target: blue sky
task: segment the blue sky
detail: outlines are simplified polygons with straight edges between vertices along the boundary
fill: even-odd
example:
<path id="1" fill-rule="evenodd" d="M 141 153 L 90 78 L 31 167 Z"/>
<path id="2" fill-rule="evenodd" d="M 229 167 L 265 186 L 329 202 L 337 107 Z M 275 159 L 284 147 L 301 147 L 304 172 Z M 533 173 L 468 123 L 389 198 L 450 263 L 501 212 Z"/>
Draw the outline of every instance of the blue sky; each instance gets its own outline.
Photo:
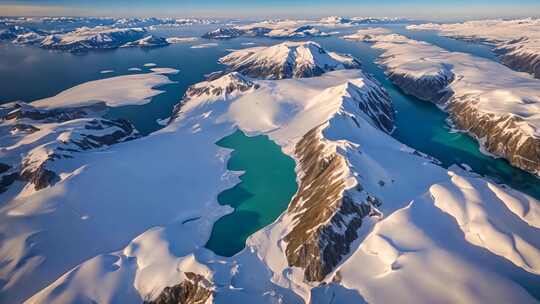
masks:
<path id="1" fill-rule="evenodd" d="M 207 0 L 116 0 L 21 0 L 17 1 L 5 0 L 0 0 L 0 15 L 80 15 L 103 16 L 204 16 L 244 18 L 257 17 L 300 17 L 334 15 L 357 16 L 394 16 L 417 17 L 428 19 L 463 19 L 488 17 L 540 16 L 540 0 L 392 0 L 310 0 Z"/>

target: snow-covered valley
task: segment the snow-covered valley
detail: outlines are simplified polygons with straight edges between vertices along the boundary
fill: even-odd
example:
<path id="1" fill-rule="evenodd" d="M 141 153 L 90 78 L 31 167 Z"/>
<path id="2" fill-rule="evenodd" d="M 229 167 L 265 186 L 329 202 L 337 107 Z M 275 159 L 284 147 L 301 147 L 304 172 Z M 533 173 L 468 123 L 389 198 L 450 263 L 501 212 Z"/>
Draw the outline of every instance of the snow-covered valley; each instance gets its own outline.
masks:
<path id="1" fill-rule="evenodd" d="M 128 105 L 144 106 L 160 93 L 160 85 L 174 85 L 169 77 L 179 70 L 148 65 L 149 71 L 83 83 L 51 97 L 28 103 L 2 104 L 2 133 L 1 158 L 10 157 L 9 168 L 0 172 L 4 192 L 0 194 L 0 302 L 55 303 L 255 303 L 424 303 L 537 302 L 540 266 L 540 202 L 534 198 L 459 167 L 443 168 L 439 161 L 394 139 L 397 114 L 390 94 L 353 56 L 327 50 L 316 41 L 276 41 L 272 45 L 233 50 L 219 59 L 224 69 L 189 87 L 160 130 L 142 137 L 129 122 L 122 123 L 103 117 L 103 111 Z M 240 172 L 226 169 L 232 151 L 215 144 L 238 129 L 249 135 L 266 135 L 294 160 L 298 191 L 282 214 L 273 223 L 249 237 L 245 249 L 231 257 L 220 257 L 205 247 L 215 222 L 233 209 L 217 203 L 218 194 L 240 182 Z M 381 58 L 381 64 L 402 63 L 399 56 L 411 56 L 413 64 L 396 66 L 413 75 L 428 75 L 442 90 L 458 77 L 462 82 L 451 88 L 480 83 L 454 61 L 446 63 L 454 54 L 373 28 L 368 34 L 376 49 L 400 50 Z M 537 98 L 536 81 L 502 67 L 496 71 L 513 76 L 493 81 L 487 89 L 511 90 L 522 101 Z M 28 167 L 25 158 L 55 174 L 54 181 L 35 188 L 34 179 L 13 178 L 8 185 L 3 179 Z M 534 122 L 534 103 L 521 102 L 519 114 Z M 328 18 L 319 22 L 348 24 L 352 21 Z M 475 59 L 467 68 L 493 66 Z M 420 56 L 440 65 L 419 64 L 414 56 Z M 433 99 L 439 92 L 423 92 L 421 98 Z M 456 61 L 467 63 L 467 56 L 461 53 Z M 491 111 L 508 109 L 485 105 Z M 357 35 L 349 39 L 366 39 Z M 517 82 L 521 90 L 513 91 Z"/>

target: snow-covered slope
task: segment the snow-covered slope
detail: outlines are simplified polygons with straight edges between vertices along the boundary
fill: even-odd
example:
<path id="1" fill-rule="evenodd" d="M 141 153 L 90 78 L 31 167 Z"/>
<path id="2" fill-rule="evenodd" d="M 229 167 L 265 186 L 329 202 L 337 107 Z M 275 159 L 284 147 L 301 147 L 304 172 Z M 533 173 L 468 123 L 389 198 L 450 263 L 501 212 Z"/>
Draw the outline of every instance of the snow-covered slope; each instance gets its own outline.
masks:
<path id="1" fill-rule="evenodd" d="M 147 47 L 167 46 L 169 42 L 164 38 L 151 35 L 147 31 L 160 27 L 177 27 L 198 24 L 213 24 L 218 22 L 214 20 L 198 18 L 157 18 L 153 17 L 143 18 L 96 18 L 74 17 L 20 17 L 14 18 L 6 17 L 1 19 L 0 40 L 5 40 L 20 45 L 37 44 L 44 48 L 76 52 L 100 49 L 107 49 L 130 46 Z"/>
<path id="2" fill-rule="evenodd" d="M 361 41 L 368 40 L 372 35 L 376 35 L 389 34 L 393 32 L 390 29 L 378 27 L 369 27 L 367 28 L 361 29 L 356 31 L 355 33 L 343 36 L 344 39 L 357 41 Z"/>
<path id="3" fill-rule="evenodd" d="M 12 40 L 12 43 L 16 44 L 20 44 L 24 45 L 29 44 L 36 44 L 41 42 L 45 37 L 44 35 L 36 33 L 37 32 L 30 32 L 22 34 L 16 36 L 16 38 Z"/>
<path id="4" fill-rule="evenodd" d="M 87 27 L 82 27 L 70 32 L 63 34 L 54 34 L 46 37 L 40 42 L 40 47 L 48 49 L 52 49 L 76 52 L 81 51 L 85 51 L 95 49 L 106 49 L 117 48 L 131 42 L 136 41 L 144 37 L 148 32 L 142 28 L 119 28 L 100 26 L 91 28 Z"/>
<path id="5" fill-rule="evenodd" d="M 40 30 L 32 29 L 20 26 L 14 25 L 16 26 L 11 26 L 7 28 L 0 30 L 0 41 L 3 40 L 11 41 L 17 44 L 31 44 L 40 42 L 48 34 L 45 32 Z"/>
<path id="6" fill-rule="evenodd" d="M 290 27 L 286 25 L 269 27 L 261 26 L 258 24 L 247 26 L 241 26 L 229 28 L 221 28 L 205 33 L 201 38 L 212 39 L 230 39 L 243 36 L 254 37 L 286 38 L 318 37 L 327 36 L 331 35 L 311 25 L 294 26 Z"/>
<path id="7" fill-rule="evenodd" d="M 384 50 L 379 62 L 386 67 L 390 79 L 404 91 L 419 98 L 437 103 L 447 111 L 456 127 L 475 136 L 486 150 L 491 153 L 509 160 L 513 165 L 538 175 L 540 170 L 540 82 L 522 73 L 515 72 L 500 64 L 487 59 L 479 58 L 463 53 L 449 52 L 427 43 L 412 40 L 399 34 L 367 36 L 368 41 L 374 42 L 373 47 Z"/>
<path id="8" fill-rule="evenodd" d="M 134 303 L 178 296 L 190 303 L 322 303 L 333 301 L 381 303 L 414 300 L 418 303 L 449 302 L 482 302 L 501 299 L 511 302 L 535 303 L 522 285 L 533 291 L 539 282 L 537 265 L 531 262 L 539 250 L 539 202 L 513 190 L 497 186 L 457 169 L 451 172 L 436 165 L 432 159 L 399 143 L 388 134 L 393 128 L 393 110 L 388 96 L 377 82 L 357 69 L 327 72 L 317 77 L 295 79 L 265 80 L 235 72 L 202 82 L 191 87 L 165 128 L 146 137 L 115 145 L 102 153 L 80 153 L 68 165 L 78 171 L 61 182 L 26 197 L 24 202 L 36 209 L 26 210 L 8 193 L 0 194 L 5 203 L 0 210 L 0 230 L 4 236 L 0 248 L 0 274 L 4 283 L 0 298 L 37 303 L 121 302 Z M 216 195 L 239 181 L 238 173 L 226 170 L 229 152 L 213 143 L 239 128 L 248 134 L 266 134 L 296 160 L 299 191 L 283 215 L 272 224 L 251 236 L 245 250 L 230 258 L 219 257 L 204 248 L 214 222 L 231 208 L 217 204 Z M 424 206 L 416 217 L 402 217 L 411 206 Z M 484 243 L 477 242 L 473 235 L 481 233 L 486 238 Z M 446 187 L 453 197 L 440 195 Z M 412 273 L 422 280 L 411 280 Z M 368 253 L 363 248 L 371 243 Z"/>
<path id="9" fill-rule="evenodd" d="M 0 40 L 11 40 L 15 39 L 19 35 L 28 33 L 30 30 L 20 26 L 13 26 L 0 30 Z"/>
<path id="10" fill-rule="evenodd" d="M 436 30 L 442 35 L 453 37 L 459 39 L 479 41 L 495 45 L 494 51 L 499 54 L 503 63 L 508 66 L 516 70 L 527 72 L 540 79 L 540 19 L 526 18 L 527 19 L 505 20 L 482 20 L 451 24 L 437 24 L 431 23 L 416 25 L 411 25 L 406 28 L 413 30 Z"/>
<path id="11" fill-rule="evenodd" d="M 109 107 L 133 104 L 142 104 L 148 102 L 152 96 L 161 93 L 153 87 L 172 82 L 160 72 L 170 72 L 163 69 L 157 69 L 152 73 L 121 76 L 84 83 L 62 92 L 56 96 L 36 101 L 30 104 L 22 102 L 9 103 L 0 106 L 1 123 L 0 128 L 5 131 L 0 138 L 2 165 L 3 169 L 0 175 L 0 191 L 4 192 L 13 184 L 18 185 L 11 192 L 20 191 L 19 195 L 23 195 L 51 186 L 69 175 L 61 175 L 61 164 L 67 159 L 73 158 L 75 153 L 100 148 L 139 137 L 138 131 L 126 120 L 111 120 L 100 118 Z"/>
<path id="12" fill-rule="evenodd" d="M 342 285 L 357 292 L 370 303 L 386 303 L 398 300 L 404 303 L 501 303 L 508 302 L 531 303 L 537 302 L 514 283 L 521 280 L 521 284 L 538 275 L 538 268 L 532 272 L 537 275 L 525 275 L 516 270 L 508 260 L 522 267 L 522 258 L 534 263 L 538 262 L 538 239 L 536 235 L 538 221 L 522 220 L 520 213 L 513 214 L 513 208 L 528 208 L 530 199 L 512 190 L 495 185 L 458 170 L 448 172 L 449 179 L 431 186 L 425 194 L 420 195 L 375 225 L 373 229 L 350 257 L 335 273 L 334 279 Z M 525 242 L 519 234 L 523 227 L 528 230 Z M 529 283 L 528 288 L 534 292 L 536 283 Z M 535 201 L 536 214 L 539 204 Z M 338 294 L 340 289 L 334 288 Z M 526 270 L 531 265 L 525 265 Z"/>
<path id="13" fill-rule="evenodd" d="M 228 66 L 229 71 L 237 71 L 248 76 L 261 78 L 274 79 L 311 77 L 318 76 L 328 71 L 347 69 L 355 69 L 360 67 L 360 63 L 353 57 L 332 52 L 326 52 L 319 44 L 309 41 L 307 42 L 285 42 L 274 46 L 249 48 L 236 51 L 220 59 L 220 62 Z"/>
<path id="14" fill-rule="evenodd" d="M 50 186 L 60 181 L 65 177 L 56 172 L 57 164 L 63 159 L 73 158 L 73 153 L 104 147 L 120 142 L 137 138 L 139 134 L 129 122 L 124 120 L 109 120 L 100 118 L 99 114 L 105 110 L 103 103 L 67 108 L 36 108 L 29 104 L 19 102 L 2 105 L 0 109 L 3 114 L 0 127 L 7 132 L 0 138 L 2 163 L 6 170 L 1 172 L 0 183 L 0 192 L 6 191 L 10 185 L 18 181 L 23 184 L 19 195 L 23 196 Z"/>
<path id="15" fill-rule="evenodd" d="M 129 105 L 141 105 L 149 102 L 151 97 L 163 92 L 157 89 L 158 86 L 172 83 L 165 74 L 177 72 L 179 70 L 169 69 L 162 69 L 156 68 L 152 73 L 126 75 L 86 82 L 61 92 L 55 96 L 31 102 L 33 106 L 48 108 L 81 106 L 91 104 L 98 102 L 103 102 L 110 107 L 115 107 Z"/>
<path id="16" fill-rule="evenodd" d="M 161 37 L 157 37 L 153 35 L 148 36 L 135 41 L 129 42 L 121 46 L 124 47 L 136 47 L 134 46 L 143 47 L 161 47 L 166 46 L 170 44 L 167 40 L 167 39 Z"/>
<path id="17" fill-rule="evenodd" d="M 207 33 L 202 36 L 203 38 L 214 39 L 229 39 L 244 36 L 269 37 L 274 38 L 292 38 L 322 36 L 330 36 L 332 33 L 324 31 L 329 28 L 344 28 L 367 24 L 386 24 L 390 23 L 403 22 L 404 19 L 383 17 L 382 18 L 364 17 L 358 17 L 348 18 L 336 16 L 331 16 L 315 20 L 296 20 L 292 19 L 276 20 L 268 20 L 232 27 L 223 27 Z"/>
<path id="18" fill-rule="evenodd" d="M 394 17 L 352 17 L 350 18 L 338 16 L 330 16 L 328 17 L 322 18 L 319 20 L 320 24 L 329 27 L 337 27 L 350 26 L 372 24 L 382 24 L 403 23 L 409 21 L 406 19 Z"/>

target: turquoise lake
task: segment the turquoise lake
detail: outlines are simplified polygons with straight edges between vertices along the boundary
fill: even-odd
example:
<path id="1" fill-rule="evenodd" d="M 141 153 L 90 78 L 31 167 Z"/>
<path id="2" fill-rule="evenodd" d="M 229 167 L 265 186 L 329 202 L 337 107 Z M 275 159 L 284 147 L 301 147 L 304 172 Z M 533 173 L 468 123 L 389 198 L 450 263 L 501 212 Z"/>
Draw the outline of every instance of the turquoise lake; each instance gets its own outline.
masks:
<path id="1" fill-rule="evenodd" d="M 294 160 L 281 152 L 281 147 L 274 143 L 266 136 L 247 137 L 241 130 L 236 132 L 215 143 L 221 147 L 234 149 L 228 162 L 227 169 L 237 171 L 245 171 L 240 177 L 241 182 L 229 189 L 222 192 L 218 195 L 218 202 L 223 205 L 229 205 L 235 209 L 233 213 L 224 216 L 215 223 L 209 240 L 205 246 L 221 256 L 231 256 L 242 250 L 245 246 L 245 241 L 251 234 L 275 221 L 287 207 L 297 189 Z"/>

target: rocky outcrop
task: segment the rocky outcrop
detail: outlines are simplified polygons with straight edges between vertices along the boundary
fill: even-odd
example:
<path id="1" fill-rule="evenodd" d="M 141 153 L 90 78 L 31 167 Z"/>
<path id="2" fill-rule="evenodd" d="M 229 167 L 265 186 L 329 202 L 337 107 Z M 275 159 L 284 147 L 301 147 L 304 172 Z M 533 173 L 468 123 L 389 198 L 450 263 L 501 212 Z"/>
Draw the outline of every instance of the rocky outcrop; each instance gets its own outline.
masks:
<path id="1" fill-rule="evenodd" d="M 523 122 L 523 119 L 514 115 L 509 115 L 499 116 L 483 113 L 476 109 L 467 98 L 458 98 L 450 97 L 447 108 L 451 119 L 456 128 L 466 131 L 481 141 L 481 143 L 485 150 L 495 155 L 505 158 L 514 166 L 540 176 L 540 138 L 535 137 L 523 133 L 517 125 Z"/>
<path id="2" fill-rule="evenodd" d="M 448 86 L 454 79 L 442 78 L 435 80 L 431 77 L 427 79 L 417 79 L 394 72 L 389 72 L 389 78 L 405 92 L 423 100 L 430 101 L 437 104 L 448 112 L 455 128 L 467 132 L 477 139 L 486 151 L 494 155 L 505 158 L 514 166 L 540 176 L 540 139 L 524 132 L 518 125 L 525 122 L 519 116 L 511 114 L 499 115 L 480 111 L 475 105 L 475 101 L 478 97 L 474 94 L 468 94 L 458 97 Z"/>
<path id="3" fill-rule="evenodd" d="M 141 136 L 130 122 L 122 119 L 112 120 L 96 117 L 96 113 L 101 113 L 106 106 L 102 103 L 82 107 L 66 108 L 37 108 L 29 104 L 18 102 L 2 106 L 1 111 L 1 126 L 9 129 L 12 139 L 5 138 L 5 140 L 17 140 L 38 132 L 43 132 L 39 136 L 20 141 L 25 143 L 12 151 L 19 156 L 7 154 L 13 163 L 5 164 L 9 168 L 0 173 L 0 191 L 3 192 L 16 180 L 22 181 L 30 185 L 37 191 L 52 185 L 60 180 L 58 174 L 50 168 L 50 164 L 62 159 L 74 157 L 74 153 L 95 149 L 134 139 Z"/>
<path id="4" fill-rule="evenodd" d="M 346 160 L 338 152 L 329 152 L 325 141 L 322 137 L 321 128 L 315 128 L 306 134 L 296 145 L 295 152 L 298 162 L 300 183 L 299 190 L 290 204 L 287 213 L 293 217 L 293 226 L 285 237 L 286 247 L 285 252 L 289 266 L 304 268 L 304 276 L 307 281 L 322 281 L 349 252 L 352 242 L 358 237 L 357 230 L 362 224 L 362 219 L 367 216 L 377 214 L 376 206 L 380 205 L 379 200 L 366 194 L 360 185 L 353 189 L 346 189 L 346 180 L 348 172 Z M 358 201 L 361 196 L 363 201 Z"/>
<path id="5" fill-rule="evenodd" d="M 436 102 L 442 99 L 447 94 L 446 90 L 448 86 L 454 79 L 454 75 L 448 66 L 442 66 L 440 72 L 436 75 L 425 76 L 418 78 L 405 74 L 397 73 L 393 71 L 389 71 L 387 75 L 391 81 L 407 94 L 412 95 L 420 99 Z"/>
<path id="6" fill-rule="evenodd" d="M 529 45 L 534 45 L 540 43 L 529 41 L 532 40 L 526 37 L 521 38 L 498 44 L 496 48 L 494 48 L 494 52 L 499 55 L 502 63 L 515 70 L 528 73 L 532 75 L 536 78 L 540 78 L 540 52 L 535 48 L 530 47 Z"/>
<path id="7" fill-rule="evenodd" d="M 145 301 L 146 304 L 205 304 L 209 300 L 213 293 L 212 284 L 201 275 L 190 272 L 185 273 L 186 279 L 177 285 L 165 288 L 155 300 L 151 301 Z"/>
<path id="8" fill-rule="evenodd" d="M 15 120 L 20 121 L 24 119 L 49 123 L 54 122 L 63 122 L 80 118 L 106 110 L 106 106 L 104 102 L 97 102 L 93 104 L 85 106 L 65 108 L 54 108 L 48 109 L 35 107 L 30 104 L 22 102 L 16 102 L 3 105 L 0 109 L 1 120 Z"/>
<path id="9" fill-rule="evenodd" d="M 110 120 L 99 118 L 93 119 L 85 119 L 80 126 L 78 126 L 52 141 L 43 144 L 29 151 L 23 159 L 20 174 L 20 179 L 30 184 L 33 184 L 36 191 L 52 185 L 60 180 L 59 176 L 53 171 L 47 168 L 50 163 L 61 159 L 74 157 L 73 153 L 95 149 L 134 139 L 140 136 L 132 124 L 127 121 L 122 119 L 116 120 Z"/>
<path id="10" fill-rule="evenodd" d="M 349 82 L 346 86 L 346 93 L 343 99 L 357 105 L 361 113 L 366 115 L 377 128 L 389 134 L 393 132 L 395 128 L 394 122 L 395 116 L 395 112 L 390 97 L 386 91 L 380 87 L 375 79 L 371 79 L 370 76 L 366 76 L 366 79 L 369 79 L 378 85 L 371 86 L 369 90 L 364 90 L 354 84 Z M 357 125 L 356 117 L 352 116 L 350 116 Z"/>
<path id="11" fill-rule="evenodd" d="M 11 26 L 7 28 L 0 30 L 0 40 L 9 40 L 11 41 L 18 40 L 19 43 L 24 42 L 25 38 L 38 37 L 43 38 L 47 33 L 43 31 L 24 27 L 16 25 L 15 26 Z"/>
<path id="12" fill-rule="evenodd" d="M 208 32 L 202 35 L 202 38 L 209 39 L 214 39 L 223 40 L 235 38 L 239 37 L 246 34 L 246 32 L 242 30 L 235 28 L 218 28 L 218 29 Z"/>
<path id="13" fill-rule="evenodd" d="M 220 59 L 220 63 L 227 65 L 229 71 L 236 71 L 253 78 L 275 79 L 298 78 L 302 78 L 319 76 L 326 72 L 345 69 L 356 69 L 360 68 L 360 62 L 353 57 L 325 51 L 318 43 L 309 42 L 286 42 L 276 45 L 268 47 L 258 47 L 245 49 L 234 52 Z"/>
<path id="14" fill-rule="evenodd" d="M 167 46 L 170 44 L 167 40 L 167 39 L 161 37 L 157 37 L 153 35 L 149 35 L 149 36 L 143 38 L 135 41 L 126 43 L 121 47 L 140 47 L 147 48 L 162 47 Z"/>
<path id="15" fill-rule="evenodd" d="M 232 73 L 228 74 L 213 81 L 200 83 L 189 87 L 185 93 L 185 97 L 190 98 L 198 97 L 203 95 L 210 96 L 216 96 L 229 95 L 235 92 L 244 92 L 250 89 L 254 88 L 258 88 L 258 85 L 242 75 L 233 71 Z"/>
<path id="16" fill-rule="evenodd" d="M 294 38 L 311 37 L 326 36 L 330 35 L 310 25 L 277 27 L 268 27 L 253 25 L 254 26 L 231 27 L 225 28 L 221 28 L 205 33 L 200 37 L 207 39 L 213 39 L 224 40 L 242 37 L 255 37 L 282 38 Z"/>
<path id="17" fill-rule="evenodd" d="M 453 124 L 458 129 L 468 133 L 476 138 L 485 151 L 509 161 L 512 165 L 540 176 L 540 139 L 538 113 L 540 106 L 540 83 L 527 75 L 515 72 L 495 61 L 458 52 L 451 52 L 426 42 L 417 41 L 398 34 L 384 35 L 372 35 L 368 40 L 374 43 L 373 47 L 384 51 L 377 62 L 385 66 L 389 79 L 406 93 L 423 100 L 432 102 L 448 113 Z M 508 47 L 522 45 L 523 49 L 516 49 L 516 52 L 521 52 L 531 46 L 529 39 L 518 39 L 507 43 Z M 429 24 L 421 28 L 430 28 L 437 25 Z"/>
<path id="18" fill-rule="evenodd" d="M 40 44 L 41 48 L 74 52 L 79 52 L 98 49 L 111 49 L 120 47 L 143 38 L 147 33 L 147 31 L 141 28 L 117 28 L 101 26 L 91 28 L 87 27 L 82 27 L 70 32 L 63 34 L 56 34 L 45 37 Z"/>
<path id="19" fill-rule="evenodd" d="M 180 115 L 183 105 L 190 100 L 198 97 L 213 98 L 223 97 L 226 98 L 230 95 L 243 93 L 252 89 L 258 89 L 259 85 L 255 83 L 248 78 L 236 72 L 232 72 L 221 76 L 222 74 L 212 76 L 211 80 L 201 82 L 191 86 L 187 89 L 181 102 L 175 105 L 170 120 L 169 118 L 169 123 L 175 120 Z"/>

